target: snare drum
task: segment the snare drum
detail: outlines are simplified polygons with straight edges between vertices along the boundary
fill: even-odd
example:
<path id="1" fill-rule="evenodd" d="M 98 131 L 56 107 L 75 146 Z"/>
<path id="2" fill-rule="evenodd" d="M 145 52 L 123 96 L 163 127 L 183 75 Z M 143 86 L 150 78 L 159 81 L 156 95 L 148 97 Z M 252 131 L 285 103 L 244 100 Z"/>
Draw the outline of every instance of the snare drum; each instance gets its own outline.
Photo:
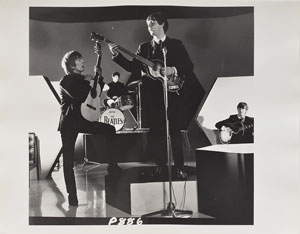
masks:
<path id="1" fill-rule="evenodd" d="M 123 127 L 125 123 L 125 119 L 124 115 L 120 110 L 112 108 L 110 108 L 103 112 L 103 113 L 100 118 L 100 122 L 104 123 L 109 124 L 115 127 L 116 131 L 118 131 L 123 128 Z"/>
<path id="2" fill-rule="evenodd" d="M 128 110 L 134 107 L 133 98 L 129 95 L 126 95 L 119 97 L 116 101 L 118 108 L 123 111 L 126 110 Z"/>

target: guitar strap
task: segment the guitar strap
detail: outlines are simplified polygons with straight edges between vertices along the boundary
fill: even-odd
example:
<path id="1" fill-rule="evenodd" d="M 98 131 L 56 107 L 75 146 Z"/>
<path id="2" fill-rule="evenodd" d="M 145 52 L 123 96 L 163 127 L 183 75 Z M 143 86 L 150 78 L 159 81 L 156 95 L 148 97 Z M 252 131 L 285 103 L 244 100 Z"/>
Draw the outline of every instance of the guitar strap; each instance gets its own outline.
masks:
<path id="1" fill-rule="evenodd" d="M 68 90 L 67 90 L 63 87 L 60 85 L 60 87 L 63 91 L 64 92 L 72 99 L 74 99 L 74 97 L 70 94 Z"/>
<path id="2" fill-rule="evenodd" d="M 100 80 L 100 77 L 98 81 L 98 82 L 100 86 L 101 90 L 100 96 L 101 94 L 105 84 L 103 80 L 104 80 L 104 78 L 102 75 Z"/>
<path id="3" fill-rule="evenodd" d="M 245 133 L 245 126 L 243 122 L 244 121 L 240 121 L 240 122 L 242 126 L 241 129 L 242 127 L 242 137 Z"/>
<path id="4" fill-rule="evenodd" d="M 72 112 L 74 110 L 74 106 L 72 102 L 69 107 L 68 105 L 68 107 L 65 113 L 65 116 L 68 116 L 70 112 Z M 70 94 L 68 90 L 67 90 L 63 87 L 60 85 L 61 90 L 66 94 L 67 94 L 67 97 L 68 95 L 70 99 L 74 100 L 74 97 Z"/>

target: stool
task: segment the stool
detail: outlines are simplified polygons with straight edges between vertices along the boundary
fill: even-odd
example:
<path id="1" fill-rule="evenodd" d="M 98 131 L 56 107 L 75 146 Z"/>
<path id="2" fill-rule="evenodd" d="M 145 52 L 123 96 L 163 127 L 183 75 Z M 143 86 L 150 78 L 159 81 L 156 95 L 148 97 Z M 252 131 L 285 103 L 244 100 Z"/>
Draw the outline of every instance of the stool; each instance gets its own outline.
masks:
<path id="1" fill-rule="evenodd" d="M 30 185 L 31 175 L 31 171 L 35 170 L 34 173 L 35 177 L 33 178 L 39 180 L 40 178 L 40 173 L 41 169 L 40 160 L 39 143 L 39 139 L 37 135 L 35 133 L 31 132 L 29 132 L 29 187 Z"/>
<path id="2" fill-rule="evenodd" d="M 94 167 L 100 166 L 100 163 L 91 161 L 90 162 L 87 156 L 87 152 L 86 139 L 87 135 L 91 135 L 93 134 L 86 133 L 82 133 L 83 137 L 83 142 L 84 156 L 82 168 L 85 167 L 86 164 L 93 164 L 96 166 Z"/>

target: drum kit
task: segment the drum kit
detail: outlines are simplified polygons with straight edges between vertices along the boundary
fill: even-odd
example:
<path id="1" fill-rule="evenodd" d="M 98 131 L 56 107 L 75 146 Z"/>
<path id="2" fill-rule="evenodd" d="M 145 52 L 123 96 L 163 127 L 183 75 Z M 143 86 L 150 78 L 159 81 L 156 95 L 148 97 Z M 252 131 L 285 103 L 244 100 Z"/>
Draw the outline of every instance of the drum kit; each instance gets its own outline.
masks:
<path id="1" fill-rule="evenodd" d="M 100 122 L 106 123 L 114 126 L 117 132 L 121 130 L 129 130 L 123 128 L 126 123 L 126 117 L 125 112 L 128 112 L 131 116 L 135 123 L 135 126 L 131 130 L 137 130 L 141 129 L 141 87 L 142 83 L 140 79 L 132 82 L 127 85 L 128 89 L 128 95 L 124 95 L 119 97 L 115 99 L 110 99 L 107 101 L 107 105 L 101 108 Z M 136 98 L 137 108 L 136 107 L 137 114 L 136 112 L 137 119 L 135 119 L 130 110 L 134 107 L 134 102 L 132 96 L 130 94 L 135 94 Z"/>

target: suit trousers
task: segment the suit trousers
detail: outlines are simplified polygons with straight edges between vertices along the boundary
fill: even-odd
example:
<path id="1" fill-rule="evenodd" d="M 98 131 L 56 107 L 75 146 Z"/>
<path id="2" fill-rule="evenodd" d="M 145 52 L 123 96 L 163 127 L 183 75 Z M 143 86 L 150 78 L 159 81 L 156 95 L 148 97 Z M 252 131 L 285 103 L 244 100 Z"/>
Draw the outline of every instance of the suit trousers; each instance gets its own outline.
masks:
<path id="1" fill-rule="evenodd" d="M 98 122 L 91 122 L 83 120 L 75 125 L 71 125 L 67 127 L 61 129 L 61 136 L 63 148 L 62 153 L 63 151 L 63 166 L 64 176 L 67 192 L 70 194 L 76 194 L 77 190 L 76 189 L 76 185 L 74 173 L 74 158 L 75 144 L 78 133 L 100 134 L 105 136 L 108 143 L 108 163 L 110 164 L 115 163 L 115 156 L 113 150 L 115 146 L 114 141 L 115 143 L 115 134 L 116 132 L 114 127 L 110 125 Z"/>

